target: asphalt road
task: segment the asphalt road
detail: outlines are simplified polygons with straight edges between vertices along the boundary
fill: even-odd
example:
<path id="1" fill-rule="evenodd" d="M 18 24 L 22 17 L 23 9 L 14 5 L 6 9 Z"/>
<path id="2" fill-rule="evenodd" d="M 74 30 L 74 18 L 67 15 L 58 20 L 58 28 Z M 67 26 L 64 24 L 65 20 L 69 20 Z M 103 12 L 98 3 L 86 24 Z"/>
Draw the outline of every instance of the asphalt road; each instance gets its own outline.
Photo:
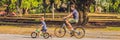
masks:
<path id="1" fill-rule="evenodd" d="M 90 37 L 85 37 L 81 39 L 77 39 L 74 37 L 66 37 L 60 38 L 54 37 L 46 39 L 42 38 L 44 37 L 32 38 L 28 35 L 22 35 L 10 34 L 0 34 L 0 40 L 120 40 L 118 37 L 118 39 L 114 38 L 116 39 L 106 38 L 101 38 L 97 37 L 99 38 L 92 37 L 88 38 Z"/>

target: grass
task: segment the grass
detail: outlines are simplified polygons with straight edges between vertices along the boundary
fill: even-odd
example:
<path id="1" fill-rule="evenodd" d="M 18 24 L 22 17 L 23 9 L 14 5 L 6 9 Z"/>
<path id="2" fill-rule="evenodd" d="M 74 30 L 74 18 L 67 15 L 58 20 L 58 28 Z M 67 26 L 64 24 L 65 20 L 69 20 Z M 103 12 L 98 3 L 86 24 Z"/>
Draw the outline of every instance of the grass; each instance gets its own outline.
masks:
<path id="1" fill-rule="evenodd" d="M 120 27 L 108 27 L 107 30 L 119 31 L 120 31 Z"/>
<path id="2" fill-rule="evenodd" d="M 15 34 L 26 35 L 30 35 L 31 33 L 32 32 L 36 30 L 36 27 L 35 26 L 31 26 L 27 27 L 28 26 L 24 27 L 26 26 L 19 27 L 21 26 L 11 26 L 7 25 L 4 25 L 0 26 L 0 34 Z M 48 28 L 48 31 L 50 34 L 54 32 L 52 31 L 51 33 L 51 30 L 54 30 L 54 28 Z M 40 27 L 40 29 L 41 29 L 41 28 Z"/>
<path id="3" fill-rule="evenodd" d="M 35 28 L 25 28 L 13 26 L 0 26 L 0 33 L 5 34 L 28 34 L 35 30 Z"/>
<path id="4" fill-rule="evenodd" d="M 36 28 L 33 26 L 34 27 L 30 26 L 32 27 L 26 27 L 22 26 L 24 27 L 15 26 L 3 25 L 1 26 L 0 27 L 0 34 L 19 34 L 24 35 L 22 34 L 26 35 L 30 35 L 31 32 L 35 31 Z M 90 28 L 86 28 L 84 29 L 88 32 L 94 32 L 98 31 L 111 32 L 109 31 L 113 32 L 116 31 L 120 32 L 120 27 L 108 27 L 106 28 L 93 28 L 95 29 L 92 28 L 88 29 Z M 54 33 L 54 27 L 49 27 L 48 30 L 49 33 L 52 34 Z"/>

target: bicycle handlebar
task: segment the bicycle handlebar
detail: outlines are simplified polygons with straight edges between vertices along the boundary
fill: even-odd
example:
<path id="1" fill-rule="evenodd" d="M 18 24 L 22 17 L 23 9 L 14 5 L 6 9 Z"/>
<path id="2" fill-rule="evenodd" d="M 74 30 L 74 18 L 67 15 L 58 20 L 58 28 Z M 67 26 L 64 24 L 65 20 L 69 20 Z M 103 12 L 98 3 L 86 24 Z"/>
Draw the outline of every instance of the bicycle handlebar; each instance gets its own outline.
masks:
<path id="1" fill-rule="evenodd" d="M 63 22 L 64 21 L 68 18 L 63 18 Z"/>

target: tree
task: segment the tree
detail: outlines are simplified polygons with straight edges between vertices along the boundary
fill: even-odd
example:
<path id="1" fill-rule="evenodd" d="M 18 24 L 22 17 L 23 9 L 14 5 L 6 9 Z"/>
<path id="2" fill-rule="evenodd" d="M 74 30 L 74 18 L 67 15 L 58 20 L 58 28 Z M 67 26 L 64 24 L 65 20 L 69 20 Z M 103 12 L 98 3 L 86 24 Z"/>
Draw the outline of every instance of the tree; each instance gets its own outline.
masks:
<path id="1" fill-rule="evenodd" d="M 119 8 L 120 0 L 99 0 L 99 2 L 96 0 L 98 4 L 96 5 L 100 5 L 104 10 L 102 11 L 107 12 L 119 12 Z"/>
<path id="2" fill-rule="evenodd" d="M 25 12 L 22 13 L 28 14 L 28 10 L 33 8 L 38 7 L 39 3 L 38 0 L 22 0 L 21 7 Z"/>
<path id="3" fill-rule="evenodd" d="M 16 12 L 16 4 L 17 0 L 11 0 L 11 4 L 9 6 L 10 12 Z"/>
<path id="4" fill-rule="evenodd" d="M 80 13 L 79 12 L 80 17 L 79 15 L 80 21 L 79 19 L 80 22 L 79 23 L 84 26 L 88 21 L 87 12 L 89 11 L 90 7 L 91 4 L 95 4 L 95 0 L 68 0 L 72 3 L 70 4 L 76 4 L 77 8 L 78 9 Z"/>
<path id="5" fill-rule="evenodd" d="M 7 5 L 7 1 L 9 0 L 0 0 L 0 6 L 2 6 Z"/>

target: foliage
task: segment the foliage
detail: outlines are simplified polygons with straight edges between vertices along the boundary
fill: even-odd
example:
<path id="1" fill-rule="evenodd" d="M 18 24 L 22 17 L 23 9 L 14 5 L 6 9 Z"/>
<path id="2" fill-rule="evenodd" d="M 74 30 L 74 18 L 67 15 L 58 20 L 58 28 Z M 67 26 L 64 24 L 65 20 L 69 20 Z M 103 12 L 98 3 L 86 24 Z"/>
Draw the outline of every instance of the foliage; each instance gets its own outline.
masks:
<path id="1" fill-rule="evenodd" d="M 26 8 L 30 9 L 31 8 L 38 7 L 39 2 L 36 0 L 23 0 L 21 6 L 21 8 Z"/>
<path id="2" fill-rule="evenodd" d="M 104 10 L 104 12 L 119 12 L 120 8 L 119 10 L 120 0 L 99 0 L 100 1 L 100 5 L 99 2 L 98 3 L 97 5 L 103 6 L 102 7 Z M 96 0 L 97 2 L 98 0 Z"/>
<path id="3" fill-rule="evenodd" d="M 50 3 L 55 3 L 55 9 L 59 9 L 61 7 L 62 3 L 68 4 L 68 1 L 72 1 L 70 0 L 46 0 L 46 1 L 44 0 L 22 0 L 23 1 L 19 4 L 21 4 L 20 9 L 29 9 L 26 11 L 31 11 L 34 13 L 39 13 L 44 11 L 44 10 L 45 8 L 46 10 L 45 9 L 46 12 L 50 12 L 52 7 L 52 4 Z M 120 5 L 119 7 L 120 3 L 120 0 L 94 0 L 96 1 L 96 5 L 100 5 L 104 10 L 102 11 L 107 12 L 119 12 L 120 14 Z M 86 10 L 90 9 L 90 12 L 94 12 L 94 5 L 95 7 L 94 2 L 93 0 L 77 0 L 75 1 L 74 1 L 78 8 L 78 9 L 82 10 Z M 17 4 L 16 6 L 16 4 L 18 0 L 10 0 L 12 2 L 8 2 L 10 1 L 8 0 L 0 0 L 0 6 L 6 5 L 7 4 L 11 4 L 9 6 L 10 10 L 15 11 L 16 9 Z M 44 6 L 44 4 L 48 5 L 46 6 Z M 45 1 L 46 2 L 45 3 L 43 2 L 44 1 Z M 86 7 L 87 5 L 87 9 Z M 91 4 L 92 4 L 92 5 L 91 6 Z M 67 4 L 67 6 L 68 6 L 68 5 Z M 67 7 L 67 9 L 68 9 L 68 8 Z M 33 11 L 33 10 L 34 10 L 35 11 Z"/>
<path id="4" fill-rule="evenodd" d="M 16 1 L 18 0 L 11 0 L 11 4 L 9 6 L 11 12 L 16 12 Z"/>
<path id="5" fill-rule="evenodd" d="M 2 6 L 7 3 L 7 0 L 0 0 L 0 6 Z"/>
<path id="6" fill-rule="evenodd" d="M 90 6 L 90 11 L 91 13 L 95 12 L 95 6 L 93 5 Z"/>

